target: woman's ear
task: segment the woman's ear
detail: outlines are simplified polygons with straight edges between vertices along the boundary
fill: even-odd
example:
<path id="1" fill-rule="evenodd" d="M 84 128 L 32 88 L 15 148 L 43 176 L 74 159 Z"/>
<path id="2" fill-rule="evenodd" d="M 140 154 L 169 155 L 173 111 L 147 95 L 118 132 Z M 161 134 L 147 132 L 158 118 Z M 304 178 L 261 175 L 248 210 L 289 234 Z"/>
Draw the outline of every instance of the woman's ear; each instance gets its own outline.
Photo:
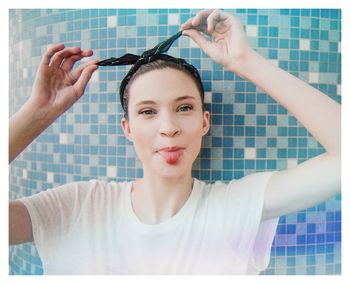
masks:
<path id="1" fill-rule="evenodd" d="M 207 134 L 210 128 L 210 113 L 208 111 L 204 111 L 203 114 L 203 136 Z"/>
<path id="2" fill-rule="evenodd" d="M 121 126 L 123 130 L 125 136 L 129 141 L 133 142 L 131 133 L 130 126 L 128 119 L 127 120 L 124 116 L 121 121 Z"/>

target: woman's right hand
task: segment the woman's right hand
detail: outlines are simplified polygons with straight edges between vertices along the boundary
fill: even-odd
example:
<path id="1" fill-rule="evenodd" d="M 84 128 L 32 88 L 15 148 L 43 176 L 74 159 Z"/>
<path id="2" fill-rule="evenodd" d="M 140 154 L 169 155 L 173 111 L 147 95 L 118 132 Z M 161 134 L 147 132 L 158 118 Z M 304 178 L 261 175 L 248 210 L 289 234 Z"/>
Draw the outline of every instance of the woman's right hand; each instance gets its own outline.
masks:
<path id="1" fill-rule="evenodd" d="M 77 47 L 71 47 L 67 48 L 62 44 L 56 44 L 51 47 L 44 55 L 39 66 L 32 90 L 32 94 L 28 102 L 30 104 L 38 119 L 52 122 L 68 109 L 83 95 L 85 88 L 93 73 L 98 67 L 96 64 L 99 60 L 90 61 L 82 64 L 73 71 L 74 64 L 84 58 L 92 56 L 92 50 L 84 51 Z"/>
<path id="2" fill-rule="evenodd" d="M 73 70 L 74 64 L 81 59 L 92 56 L 92 51 L 82 51 L 79 47 L 65 48 L 63 44 L 53 45 L 45 54 L 40 64 L 32 90 L 32 94 L 29 99 L 15 114 L 11 116 L 9 123 L 9 162 L 16 158 L 29 144 L 63 113 L 67 110 L 83 95 L 85 88 L 93 73 L 97 68 L 97 60 L 86 62 Z"/>

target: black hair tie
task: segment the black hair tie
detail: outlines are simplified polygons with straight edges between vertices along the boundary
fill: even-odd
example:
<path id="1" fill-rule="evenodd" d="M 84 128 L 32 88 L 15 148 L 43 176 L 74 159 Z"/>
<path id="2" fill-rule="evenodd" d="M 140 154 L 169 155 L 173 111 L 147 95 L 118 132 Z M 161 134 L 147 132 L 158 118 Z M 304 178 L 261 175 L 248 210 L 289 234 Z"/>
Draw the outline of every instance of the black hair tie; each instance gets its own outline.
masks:
<path id="1" fill-rule="evenodd" d="M 199 80 L 202 91 L 203 92 L 203 88 L 198 70 L 192 65 L 188 63 L 182 58 L 176 58 L 171 56 L 163 53 L 167 52 L 175 40 L 177 40 L 182 34 L 181 30 L 179 32 L 172 36 L 166 40 L 160 43 L 151 49 L 144 51 L 141 56 L 128 53 L 118 58 L 111 57 L 111 58 L 98 62 L 97 65 L 102 66 L 110 66 L 129 65 L 133 65 L 133 66 L 126 75 L 123 79 L 120 86 L 120 100 L 123 110 L 126 111 L 125 107 L 124 94 L 125 89 L 127 85 L 131 78 L 142 65 L 147 64 L 159 59 L 176 63 L 185 67 L 193 76 Z"/>

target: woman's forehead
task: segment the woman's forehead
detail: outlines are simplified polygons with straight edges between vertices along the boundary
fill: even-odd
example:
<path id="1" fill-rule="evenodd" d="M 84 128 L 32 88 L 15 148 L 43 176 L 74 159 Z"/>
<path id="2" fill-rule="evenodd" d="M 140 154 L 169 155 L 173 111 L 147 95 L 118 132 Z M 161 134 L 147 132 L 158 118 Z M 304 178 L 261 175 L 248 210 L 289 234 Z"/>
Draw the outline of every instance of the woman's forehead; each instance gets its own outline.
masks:
<path id="1" fill-rule="evenodd" d="M 187 99 L 200 100 L 200 94 L 195 83 L 191 77 L 182 71 L 167 68 L 165 69 L 153 70 L 141 75 L 137 78 L 135 80 L 130 87 L 129 92 L 129 103 L 137 104 L 141 101 L 151 101 L 168 100 L 177 101 Z"/>
<path id="2" fill-rule="evenodd" d="M 155 100 L 145 98 L 143 99 L 137 100 L 134 102 L 135 106 L 142 105 L 154 105 L 158 104 L 163 101 L 176 103 L 184 101 L 191 101 L 196 102 L 198 99 L 193 95 L 184 95 L 182 96 L 176 96 L 172 97 L 167 100 L 153 99 Z"/>

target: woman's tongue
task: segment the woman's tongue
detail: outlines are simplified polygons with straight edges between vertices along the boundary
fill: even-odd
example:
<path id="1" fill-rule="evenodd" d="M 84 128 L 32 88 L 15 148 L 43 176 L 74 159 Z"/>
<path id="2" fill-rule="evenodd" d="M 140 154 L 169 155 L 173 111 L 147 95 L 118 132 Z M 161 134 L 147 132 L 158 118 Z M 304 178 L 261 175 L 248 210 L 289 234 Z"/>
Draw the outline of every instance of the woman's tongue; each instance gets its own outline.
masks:
<path id="1" fill-rule="evenodd" d="M 179 159 L 182 155 L 183 153 L 183 149 L 176 149 L 174 150 L 160 150 L 159 153 L 166 162 L 166 163 L 171 164 L 175 164 Z"/>

